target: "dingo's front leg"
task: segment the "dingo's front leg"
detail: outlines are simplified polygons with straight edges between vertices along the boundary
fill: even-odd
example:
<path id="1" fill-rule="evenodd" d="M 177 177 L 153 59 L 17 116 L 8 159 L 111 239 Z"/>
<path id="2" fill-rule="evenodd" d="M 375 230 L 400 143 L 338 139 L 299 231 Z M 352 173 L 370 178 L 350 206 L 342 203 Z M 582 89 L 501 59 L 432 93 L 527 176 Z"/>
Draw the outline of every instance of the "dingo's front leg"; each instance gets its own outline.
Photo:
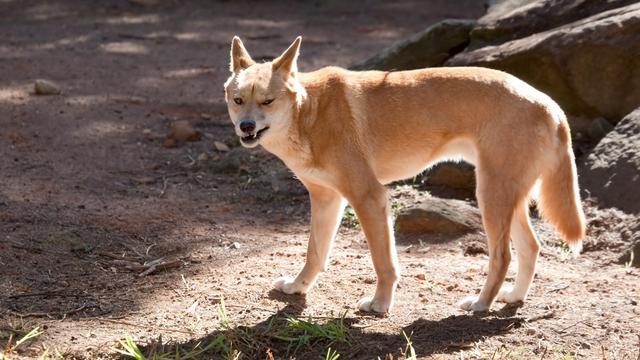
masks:
<path id="1" fill-rule="evenodd" d="M 394 239 L 391 212 L 386 189 L 380 183 L 372 184 L 365 191 L 361 191 L 348 197 L 355 210 L 367 239 L 377 277 L 377 285 L 375 295 L 371 297 L 366 297 L 360 300 L 357 305 L 360 310 L 387 313 L 393 305 L 395 291 L 399 277 L 399 269 Z"/>
<path id="2" fill-rule="evenodd" d="M 324 271 L 328 261 L 328 256 L 340 222 L 346 203 L 343 197 L 332 189 L 310 184 L 306 184 L 309 191 L 311 202 L 311 231 L 307 253 L 306 262 L 303 268 L 296 278 L 286 277 L 281 277 L 275 280 L 274 287 L 278 290 L 288 294 L 298 293 L 305 294 L 315 282 L 320 272 Z"/>

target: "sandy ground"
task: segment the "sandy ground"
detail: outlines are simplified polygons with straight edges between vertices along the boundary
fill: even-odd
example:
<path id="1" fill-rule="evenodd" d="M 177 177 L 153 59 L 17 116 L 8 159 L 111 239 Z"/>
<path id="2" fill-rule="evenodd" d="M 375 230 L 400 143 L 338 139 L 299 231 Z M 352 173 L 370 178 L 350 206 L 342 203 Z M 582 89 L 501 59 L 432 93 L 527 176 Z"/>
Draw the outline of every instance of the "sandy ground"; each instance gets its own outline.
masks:
<path id="1" fill-rule="evenodd" d="M 485 254 L 465 255 L 470 246 L 483 247 L 482 233 L 444 241 L 398 239 L 403 273 L 394 310 L 386 318 L 355 312 L 355 301 L 374 290 L 375 281 L 364 238 L 357 226 L 342 226 L 328 270 L 308 297 L 286 296 L 271 290 L 271 281 L 279 275 L 295 275 L 304 262 L 309 213 L 305 191 L 292 177 L 275 184 L 271 171 L 283 172 L 281 164 L 262 150 L 251 151 L 240 165 L 222 166 L 229 156 L 214 149 L 214 140 L 237 148 L 222 97 L 222 85 L 228 74 L 228 42 L 234 34 L 242 36 L 253 57 L 267 59 L 277 56 L 298 33 L 304 36 L 300 67 L 303 72 L 327 65 L 346 66 L 397 40 L 444 18 L 478 17 L 485 11 L 479 0 L 366 2 L 359 8 L 354 2 L 161 1 L 151 6 L 125 1 L 2 1 L 0 5 L 0 226 L 0 347 L 38 325 L 44 334 L 14 351 L 12 358 L 33 358 L 46 351 L 68 358 L 112 358 L 117 341 L 128 335 L 141 345 L 157 343 L 187 348 L 225 333 L 219 312 L 222 298 L 230 323 L 256 336 L 254 345 L 237 344 L 244 358 L 266 358 L 268 347 L 276 359 L 294 356 L 286 341 L 261 336 L 286 314 L 324 322 L 344 316 L 349 342 L 333 344 L 343 358 L 401 357 L 407 343 L 401 332 L 409 334 L 418 357 L 451 358 L 582 358 L 635 359 L 639 353 L 640 271 L 612 261 L 620 240 L 611 223 L 620 220 L 619 213 L 588 209 L 593 225 L 586 253 L 576 259 L 571 258 L 547 225 L 535 223 L 541 237 L 546 240 L 530 300 L 519 308 L 497 304 L 489 315 L 470 315 L 458 309 L 455 302 L 478 291 L 484 280 L 487 258 Z M 169 148 L 162 146 L 172 120 L 187 120 L 203 135 L 202 140 Z M 57 82 L 63 91 L 59 96 L 34 96 L 32 83 L 40 77 Z M 394 201 L 402 207 L 425 195 L 411 186 L 393 186 Z M 324 342 L 298 350 L 296 359 L 324 359 Z M 144 276 L 144 263 L 160 259 L 170 267 Z M 213 353 L 201 358 L 221 358 Z"/>

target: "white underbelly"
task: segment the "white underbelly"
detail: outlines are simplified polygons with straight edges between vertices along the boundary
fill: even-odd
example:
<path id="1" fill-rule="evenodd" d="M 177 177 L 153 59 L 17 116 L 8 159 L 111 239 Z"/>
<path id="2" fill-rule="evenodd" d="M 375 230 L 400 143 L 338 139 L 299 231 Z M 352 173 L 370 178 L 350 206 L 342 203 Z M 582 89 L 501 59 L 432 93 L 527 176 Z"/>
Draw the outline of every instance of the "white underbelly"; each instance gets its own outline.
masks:
<path id="1" fill-rule="evenodd" d="M 440 148 L 436 153 L 420 152 L 418 148 L 411 152 L 411 155 L 399 154 L 394 160 L 384 164 L 376 164 L 375 168 L 378 181 L 384 184 L 409 178 L 414 177 L 435 164 L 444 161 L 465 161 L 473 165 L 477 165 L 477 150 L 474 144 L 470 140 L 461 138 L 452 140 Z"/>

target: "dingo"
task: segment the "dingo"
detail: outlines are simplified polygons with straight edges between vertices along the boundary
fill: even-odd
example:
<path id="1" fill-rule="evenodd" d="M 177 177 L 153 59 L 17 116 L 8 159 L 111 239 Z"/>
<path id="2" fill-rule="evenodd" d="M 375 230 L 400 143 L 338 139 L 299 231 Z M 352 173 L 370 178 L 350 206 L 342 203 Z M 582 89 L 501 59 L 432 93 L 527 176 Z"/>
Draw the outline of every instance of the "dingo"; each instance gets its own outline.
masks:
<path id="1" fill-rule="evenodd" d="M 435 68 L 395 72 L 371 71 L 355 72 L 335 67 L 327 67 L 311 73 L 297 72 L 297 61 L 301 40 L 299 36 L 282 55 L 270 62 L 255 63 L 238 37 L 234 37 L 231 49 L 231 75 L 225 84 L 225 95 L 231 120 L 242 145 L 249 148 L 260 145 L 283 160 L 309 190 L 311 204 L 311 232 L 305 265 L 296 278 L 283 277 L 274 281 L 275 288 L 286 293 L 306 293 L 327 265 L 329 253 L 347 201 L 353 206 L 366 236 L 377 277 L 376 294 L 359 301 L 357 307 L 363 311 L 388 312 L 393 303 L 399 272 L 389 202 L 384 184 L 414 176 L 440 160 L 461 158 L 476 166 L 477 198 L 488 240 L 489 266 L 486 282 L 479 296 L 466 297 L 459 305 L 466 310 L 487 311 L 496 298 L 510 303 L 525 300 L 534 275 L 540 245 L 529 221 L 528 207 L 534 186 L 539 180 L 541 211 L 574 249 L 579 249 L 585 233 L 585 220 L 581 207 L 569 128 L 563 111 L 546 95 L 513 76 L 500 71 L 473 67 Z M 511 259 L 510 238 L 518 258 L 518 270 L 514 286 L 501 288 Z"/>

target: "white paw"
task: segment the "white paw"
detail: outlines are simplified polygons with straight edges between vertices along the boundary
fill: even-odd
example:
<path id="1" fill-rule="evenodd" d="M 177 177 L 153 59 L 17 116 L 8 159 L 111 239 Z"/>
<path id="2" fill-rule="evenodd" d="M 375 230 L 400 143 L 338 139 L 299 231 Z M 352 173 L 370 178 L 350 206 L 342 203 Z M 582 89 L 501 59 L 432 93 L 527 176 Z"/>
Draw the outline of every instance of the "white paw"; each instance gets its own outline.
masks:
<path id="1" fill-rule="evenodd" d="M 357 304 L 357 308 L 361 311 L 366 312 L 387 313 L 391 306 L 391 301 L 385 301 L 378 299 L 370 297 L 366 297 L 359 300 Z"/>
<path id="2" fill-rule="evenodd" d="M 496 298 L 497 301 L 508 303 L 514 303 L 521 302 L 525 300 L 525 296 L 521 294 L 515 292 L 512 286 L 508 284 L 503 285 Z"/>
<path id="3" fill-rule="evenodd" d="M 274 288 L 277 290 L 287 294 L 305 294 L 307 289 L 303 285 L 298 283 L 292 278 L 287 276 L 283 276 L 276 279 L 273 283 Z"/>
<path id="4" fill-rule="evenodd" d="M 489 310 L 489 306 L 486 306 L 488 305 L 481 302 L 480 302 L 477 296 L 469 296 L 460 301 L 458 305 L 462 309 L 468 311 L 480 312 L 484 312 Z"/>

